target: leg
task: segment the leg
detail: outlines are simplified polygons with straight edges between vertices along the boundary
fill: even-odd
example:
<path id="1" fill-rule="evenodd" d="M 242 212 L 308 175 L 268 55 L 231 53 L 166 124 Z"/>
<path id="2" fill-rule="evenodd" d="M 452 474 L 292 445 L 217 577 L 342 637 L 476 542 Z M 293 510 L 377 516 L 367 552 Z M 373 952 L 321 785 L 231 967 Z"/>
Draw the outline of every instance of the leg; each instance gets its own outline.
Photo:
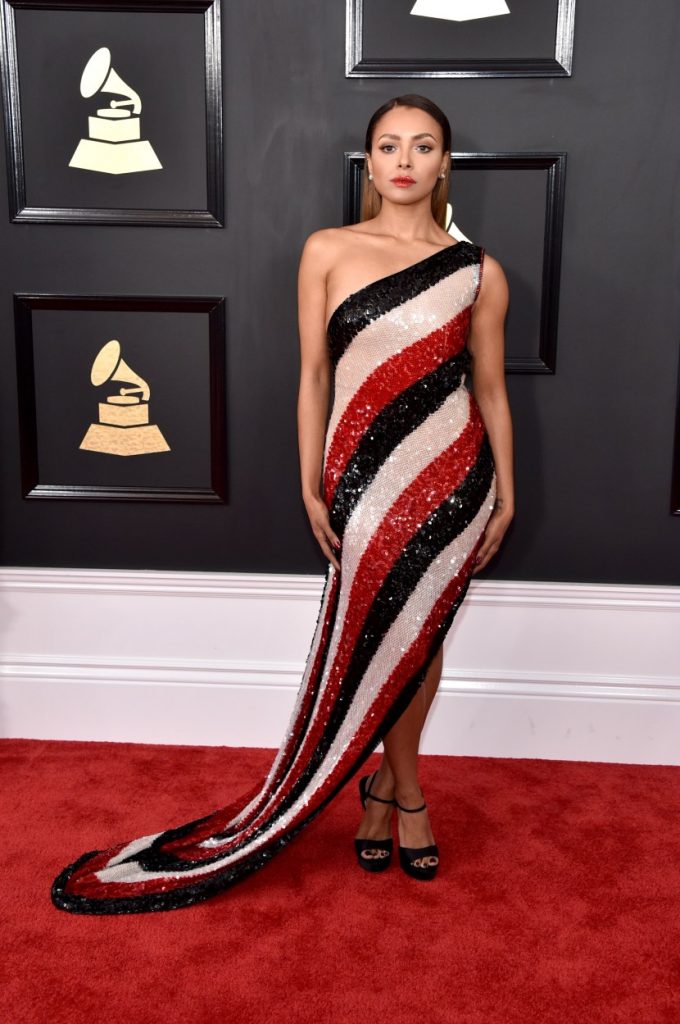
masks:
<path id="1" fill-rule="evenodd" d="M 417 778 L 417 757 L 421 733 L 441 678 L 443 653 L 441 644 L 430 665 L 424 680 L 411 702 L 383 739 L 384 755 L 370 791 L 377 796 L 389 799 L 395 797 L 404 807 L 418 807 L 424 802 Z M 399 842 L 408 847 L 422 847 L 434 843 L 426 810 L 417 814 L 399 814 Z M 389 824 L 393 808 L 369 800 L 356 838 L 386 838 L 390 832 Z"/>

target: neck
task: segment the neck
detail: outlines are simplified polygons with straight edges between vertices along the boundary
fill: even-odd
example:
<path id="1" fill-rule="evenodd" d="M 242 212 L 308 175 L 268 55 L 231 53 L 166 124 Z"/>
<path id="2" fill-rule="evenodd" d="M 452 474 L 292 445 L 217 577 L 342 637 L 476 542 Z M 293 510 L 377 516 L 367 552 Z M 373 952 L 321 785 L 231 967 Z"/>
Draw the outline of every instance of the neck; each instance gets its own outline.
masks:
<path id="1" fill-rule="evenodd" d="M 383 198 L 380 210 L 372 222 L 380 232 L 406 242 L 426 238 L 430 238 L 439 230 L 431 211 L 431 201 L 429 195 L 417 202 L 407 205 L 395 204 Z"/>

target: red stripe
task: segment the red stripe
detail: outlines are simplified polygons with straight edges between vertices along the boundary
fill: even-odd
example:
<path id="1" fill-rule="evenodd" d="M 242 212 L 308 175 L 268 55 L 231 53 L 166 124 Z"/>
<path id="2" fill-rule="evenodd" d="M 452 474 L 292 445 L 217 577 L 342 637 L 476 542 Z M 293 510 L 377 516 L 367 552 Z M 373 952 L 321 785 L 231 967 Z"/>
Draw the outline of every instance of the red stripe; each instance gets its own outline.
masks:
<path id="1" fill-rule="evenodd" d="M 436 368 L 441 362 L 454 356 L 464 347 L 469 327 L 470 311 L 469 306 L 444 325 L 383 362 L 364 380 L 351 399 L 336 426 L 328 449 L 324 470 L 324 499 L 330 508 L 338 484 L 350 458 L 364 435 L 382 409 L 409 387 Z"/>

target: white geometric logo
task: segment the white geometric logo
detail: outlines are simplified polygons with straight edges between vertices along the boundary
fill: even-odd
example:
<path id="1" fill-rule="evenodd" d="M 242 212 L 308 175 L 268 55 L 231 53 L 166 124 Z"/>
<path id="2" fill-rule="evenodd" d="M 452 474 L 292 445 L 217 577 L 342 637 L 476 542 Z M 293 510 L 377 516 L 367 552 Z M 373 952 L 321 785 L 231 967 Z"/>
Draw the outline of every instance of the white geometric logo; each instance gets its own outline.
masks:
<path id="1" fill-rule="evenodd" d="M 141 139 L 140 116 L 142 105 L 140 96 L 124 82 L 111 66 L 111 53 L 108 47 L 100 47 L 89 59 L 81 75 L 80 91 L 83 98 L 90 98 L 99 93 L 113 93 L 123 98 L 110 100 L 109 106 L 97 109 L 96 114 L 88 116 L 88 138 L 81 139 L 69 163 L 71 167 L 111 174 L 121 174 L 160 169 L 162 166 L 149 141 Z"/>

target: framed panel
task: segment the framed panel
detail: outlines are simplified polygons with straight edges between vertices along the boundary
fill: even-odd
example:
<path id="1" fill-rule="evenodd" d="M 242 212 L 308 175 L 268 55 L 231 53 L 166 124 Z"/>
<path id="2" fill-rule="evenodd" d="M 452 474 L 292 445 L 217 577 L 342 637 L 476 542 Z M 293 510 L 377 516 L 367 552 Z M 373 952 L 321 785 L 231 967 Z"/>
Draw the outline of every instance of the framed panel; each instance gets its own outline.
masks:
<path id="1" fill-rule="evenodd" d="M 2 38 L 0 51 L 11 222 L 223 227 L 224 217 L 220 0 L 0 0 Z"/>
<path id="2" fill-rule="evenodd" d="M 22 494 L 28 499 L 72 499 L 211 502 L 226 502 L 225 381 L 225 301 L 223 297 L 153 297 L 14 294 L 21 460 Z"/>
<path id="3" fill-rule="evenodd" d="M 559 297 L 566 156 L 564 152 L 542 153 L 452 153 L 452 178 L 455 201 L 449 228 L 450 234 L 484 245 L 502 264 L 509 281 L 511 298 L 506 325 L 506 370 L 511 373 L 555 373 L 556 366 Z M 364 164 L 364 152 L 349 152 L 344 154 L 344 224 L 356 223 L 360 219 L 362 175 Z"/>
<path id="4" fill-rule="evenodd" d="M 523 77 L 562 77 L 572 75 L 575 0 L 512 0 L 504 16 L 464 14 L 479 0 L 447 0 L 446 4 L 429 0 L 346 0 L 346 77 L 373 78 Z M 437 6 L 442 13 L 432 15 Z M 457 6 L 462 16 L 455 18 Z"/>

